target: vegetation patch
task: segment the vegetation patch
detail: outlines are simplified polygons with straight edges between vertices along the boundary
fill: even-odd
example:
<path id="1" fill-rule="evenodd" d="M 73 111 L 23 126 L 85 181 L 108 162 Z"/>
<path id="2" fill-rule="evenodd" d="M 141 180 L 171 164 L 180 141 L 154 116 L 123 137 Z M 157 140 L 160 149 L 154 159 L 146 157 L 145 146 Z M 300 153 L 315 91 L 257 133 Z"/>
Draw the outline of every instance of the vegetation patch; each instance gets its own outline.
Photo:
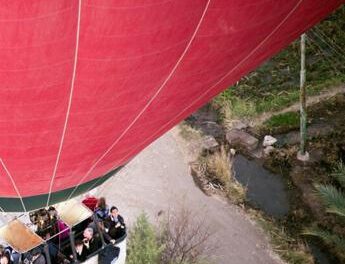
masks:
<path id="1" fill-rule="evenodd" d="M 277 114 L 279 115 L 274 115 L 263 124 L 270 133 L 281 133 L 282 131 L 286 132 L 290 130 L 297 129 L 299 128 L 300 121 L 300 117 L 299 113 L 295 112 L 286 112 L 288 113 Z"/>
<path id="2" fill-rule="evenodd" d="M 246 188 L 241 185 L 234 177 L 232 168 L 233 164 L 233 157 L 234 153 L 230 150 L 226 150 L 226 149 L 223 145 L 220 150 L 213 153 L 209 153 L 200 157 L 197 163 L 199 167 L 199 176 L 205 179 L 207 183 L 203 186 L 208 190 L 212 190 L 216 193 L 222 193 L 226 195 L 233 203 L 237 204 L 241 204 L 245 203 L 246 198 Z"/>
<path id="3" fill-rule="evenodd" d="M 315 188 L 316 194 L 323 204 L 326 212 L 334 217 L 332 223 L 319 223 L 322 225 L 320 226 L 315 225 L 305 230 L 304 234 L 318 237 L 328 246 L 330 247 L 340 260 L 345 262 L 345 229 L 343 225 L 345 218 L 345 165 L 340 161 L 334 170 L 331 176 L 335 182 L 332 184 L 314 184 Z"/>
<path id="4" fill-rule="evenodd" d="M 277 111 L 286 108 L 299 100 L 299 81 L 300 59 L 300 44 L 298 39 L 292 44 L 258 68 L 244 77 L 235 85 L 231 87 L 214 99 L 213 103 L 219 110 L 223 117 L 242 118 L 251 118 L 264 112 Z M 345 81 L 345 66 L 344 62 L 345 58 L 344 52 L 345 48 L 345 34 L 342 33 L 345 26 L 345 6 L 343 6 L 334 13 L 314 28 L 307 32 L 306 53 L 307 81 L 307 95 L 317 95 L 331 87 L 343 85 Z"/>
<path id="5" fill-rule="evenodd" d="M 217 111 L 218 112 L 220 121 L 222 122 L 225 127 L 231 127 L 231 122 L 235 119 L 249 119 L 255 116 L 256 114 L 256 107 L 253 101 L 247 100 L 237 99 L 239 98 L 217 99 L 217 98 L 213 101 L 212 105 Z"/>
<path id="6" fill-rule="evenodd" d="M 270 242 L 272 246 L 274 252 L 275 252 L 282 257 L 282 259 L 291 264 L 313 264 L 314 260 L 303 240 L 295 238 L 287 233 L 283 227 L 279 227 L 280 225 L 272 220 L 266 218 L 261 214 L 257 212 L 254 213 L 255 217 L 254 218 L 259 225 L 263 228 L 270 238 Z"/>
<path id="7" fill-rule="evenodd" d="M 138 218 L 132 230 L 130 231 L 129 236 L 127 258 L 126 263 L 131 264 L 156 264 L 160 263 L 160 258 L 162 253 L 164 249 L 164 246 L 160 244 L 157 237 L 157 233 L 154 226 L 150 223 L 146 214 L 142 213 Z"/>

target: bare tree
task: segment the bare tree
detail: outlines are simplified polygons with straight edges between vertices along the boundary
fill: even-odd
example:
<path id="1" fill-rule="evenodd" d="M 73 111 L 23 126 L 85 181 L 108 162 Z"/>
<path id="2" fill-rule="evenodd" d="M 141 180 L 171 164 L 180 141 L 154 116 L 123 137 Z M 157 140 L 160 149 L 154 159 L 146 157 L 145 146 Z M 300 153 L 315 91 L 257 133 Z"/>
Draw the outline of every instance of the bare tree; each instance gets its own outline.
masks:
<path id="1" fill-rule="evenodd" d="M 161 263 L 168 264 L 193 264 L 203 262 L 215 247 L 211 242 L 210 239 L 213 234 L 209 225 L 205 224 L 205 216 L 201 217 L 194 212 L 182 206 L 182 207 L 174 212 L 170 211 L 168 213 L 161 223 L 161 232 L 160 237 L 161 243 L 165 245 L 165 247 L 162 253 L 162 259 Z"/>

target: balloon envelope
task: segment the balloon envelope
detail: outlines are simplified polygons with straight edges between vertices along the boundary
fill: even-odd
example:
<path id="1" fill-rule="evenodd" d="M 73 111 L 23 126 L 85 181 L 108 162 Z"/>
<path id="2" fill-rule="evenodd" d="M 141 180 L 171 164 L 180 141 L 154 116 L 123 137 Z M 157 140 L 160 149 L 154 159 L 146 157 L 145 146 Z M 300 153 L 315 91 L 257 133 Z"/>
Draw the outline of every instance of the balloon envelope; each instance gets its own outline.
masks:
<path id="1" fill-rule="evenodd" d="M 119 168 L 149 144 L 213 97 L 288 44 L 339 6 L 344 0 L 173 0 L 47 0 L 27 1 L 1 1 L 0 23 L 0 208 L 5 211 L 26 211 L 65 200 L 95 187 L 111 176 L 113 171 Z"/>

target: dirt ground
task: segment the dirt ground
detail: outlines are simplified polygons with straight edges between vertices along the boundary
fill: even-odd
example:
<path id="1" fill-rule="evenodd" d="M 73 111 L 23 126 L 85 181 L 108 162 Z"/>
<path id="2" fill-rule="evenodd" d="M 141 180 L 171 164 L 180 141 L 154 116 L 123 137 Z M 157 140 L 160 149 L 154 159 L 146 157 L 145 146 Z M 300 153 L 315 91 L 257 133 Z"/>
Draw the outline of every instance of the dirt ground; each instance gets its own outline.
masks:
<path id="1" fill-rule="evenodd" d="M 241 209 L 217 198 L 206 196 L 194 183 L 189 173 L 188 158 L 180 140 L 176 139 L 176 128 L 153 143 L 132 160 L 120 173 L 98 189 L 98 193 L 106 197 L 109 205 L 115 205 L 119 207 L 121 213 L 130 225 L 134 222 L 137 216 L 143 211 L 147 213 L 153 222 L 157 221 L 158 215 L 182 206 L 187 207 L 200 216 L 206 215 L 207 226 L 211 226 L 214 235 L 212 243 L 217 245 L 213 258 L 215 263 L 222 264 L 275 264 L 283 262 L 271 251 L 266 237 L 258 227 L 243 213 Z"/>

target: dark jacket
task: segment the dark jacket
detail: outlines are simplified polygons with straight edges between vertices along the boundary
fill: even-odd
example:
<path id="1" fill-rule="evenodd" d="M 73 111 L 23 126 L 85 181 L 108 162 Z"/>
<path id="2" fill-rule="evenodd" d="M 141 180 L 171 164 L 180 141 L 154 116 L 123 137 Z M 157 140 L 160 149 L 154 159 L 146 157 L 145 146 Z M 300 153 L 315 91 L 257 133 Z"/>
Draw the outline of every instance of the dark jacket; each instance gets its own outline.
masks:
<path id="1" fill-rule="evenodd" d="M 78 260 L 82 262 L 84 262 L 86 259 L 88 255 L 88 251 L 85 245 L 83 245 L 83 248 L 81 253 L 80 254 L 77 252 L 76 251 L 77 259 Z"/>
<path id="2" fill-rule="evenodd" d="M 115 227 L 118 222 L 123 226 L 125 226 L 124 218 L 120 215 L 118 215 L 117 220 L 117 222 L 115 218 L 114 220 L 110 214 L 109 216 L 105 218 L 104 222 L 104 226 L 109 229 L 112 227 Z"/>
<path id="3" fill-rule="evenodd" d="M 85 249 L 86 247 L 86 251 L 88 256 L 92 254 L 98 250 L 101 249 L 102 245 L 102 243 L 100 239 L 98 238 L 100 237 L 94 236 L 89 242 L 89 247 L 88 247 L 84 244 Z"/>
<path id="4" fill-rule="evenodd" d="M 109 240 L 108 236 L 109 237 L 116 240 L 122 237 L 126 232 L 126 227 L 124 222 L 124 218 L 120 215 L 118 215 L 117 219 L 113 219 L 111 215 L 109 215 L 104 221 L 104 225 L 107 230 L 108 230 L 107 235 L 105 235 L 106 240 Z M 119 222 L 121 226 L 120 227 L 116 227 L 116 226 Z"/>

